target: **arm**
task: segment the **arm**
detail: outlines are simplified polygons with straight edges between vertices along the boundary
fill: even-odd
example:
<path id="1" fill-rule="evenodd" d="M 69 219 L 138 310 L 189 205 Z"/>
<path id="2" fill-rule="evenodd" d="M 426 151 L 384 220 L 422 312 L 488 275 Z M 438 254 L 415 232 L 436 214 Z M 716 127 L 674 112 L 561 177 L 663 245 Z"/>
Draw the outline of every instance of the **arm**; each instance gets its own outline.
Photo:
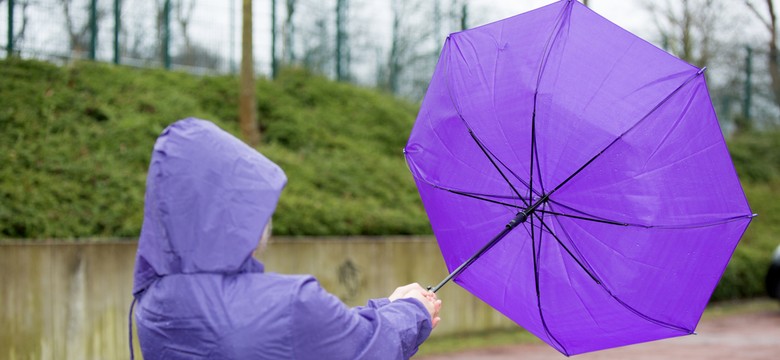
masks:
<path id="1" fill-rule="evenodd" d="M 323 290 L 312 277 L 302 283 L 293 302 L 292 310 L 294 355 L 296 359 L 409 359 L 431 332 L 431 318 L 428 311 L 420 301 L 415 299 L 401 299 L 391 302 L 381 301 L 381 306 L 375 308 L 370 306 L 353 308 L 346 307 L 339 299 Z"/>

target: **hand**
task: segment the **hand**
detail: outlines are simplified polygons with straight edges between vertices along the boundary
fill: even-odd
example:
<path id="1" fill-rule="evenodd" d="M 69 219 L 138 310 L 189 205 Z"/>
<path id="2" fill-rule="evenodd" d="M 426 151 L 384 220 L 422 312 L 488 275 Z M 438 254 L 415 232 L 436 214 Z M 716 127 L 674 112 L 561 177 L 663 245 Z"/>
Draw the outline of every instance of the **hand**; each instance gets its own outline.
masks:
<path id="1" fill-rule="evenodd" d="M 443 302 L 437 298 L 436 294 L 425 289 L 417 283 L 407 285 L 397 288 L 389 298 L 391 302 L 402 298 L 414 298 L 421 302 L 428 311 L 432 322 L 432 327 L 435 328 L 440 321 L 439 313 Z"/>
<path id="2" fill-rule="evenodd" d="M 414 283 L 399 287 L 387 298 L 392 301 L 402 298 L 406 298 L 408 293 L 414 290 L 419 291 L 426 291 L 422 286 L 417 283 Z"/>

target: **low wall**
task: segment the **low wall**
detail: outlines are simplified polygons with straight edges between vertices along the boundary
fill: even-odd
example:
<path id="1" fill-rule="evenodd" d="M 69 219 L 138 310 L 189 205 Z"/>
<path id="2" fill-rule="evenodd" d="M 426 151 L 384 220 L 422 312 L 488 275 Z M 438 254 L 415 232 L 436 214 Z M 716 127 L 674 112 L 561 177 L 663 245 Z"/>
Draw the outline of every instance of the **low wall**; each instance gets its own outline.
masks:
<path id="1" fill-rule="evenodd" d="M 0 359 L 128 359 L 127 317 L 131 300 L 132 274 L 137 243 L 130 241 L 81 243 L 55 242 L 0 243 Z M 424 286 L 436 284 L 447 274 L 435 240 L 429 237 L 397 237 L 367 238 L 353 237 L 349 238 L 273 238 L 262 259 L 267 271 L 296 274 L 314 274 L 324 287 L 350 305 L 362 305 L 370 298 L 387 296 L 397 286 L 417 281 Z M 443 301 L 442 321 L 433 336 L 514 327 L 513 323 L 456 285 L 448 284 L 438 294 Z"/>

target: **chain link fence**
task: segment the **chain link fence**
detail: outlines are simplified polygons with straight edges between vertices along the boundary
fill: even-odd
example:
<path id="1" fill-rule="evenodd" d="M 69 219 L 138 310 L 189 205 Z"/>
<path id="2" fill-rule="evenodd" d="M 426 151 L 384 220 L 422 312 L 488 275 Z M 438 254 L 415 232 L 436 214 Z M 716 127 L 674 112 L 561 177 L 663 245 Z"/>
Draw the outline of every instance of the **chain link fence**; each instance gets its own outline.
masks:
<path id="1" fill-rule="evenodd" d="M 61 63 L 76 59 L 86 59 L 134 66 L 182 69 L 196 73 L 234 73 L 239 69 L 241 45 L 241 0 L 153 0 L 149 1 L 133 0 L 0 0 L 0 18 L 6 22 L 0 31 L 0 35 L 5 43 L 2 50 L 6 56 L 10 54 Z M 258 73 L 270 74 L 271 1 L 254 1 L 254 33 L 255 65 Z"/>

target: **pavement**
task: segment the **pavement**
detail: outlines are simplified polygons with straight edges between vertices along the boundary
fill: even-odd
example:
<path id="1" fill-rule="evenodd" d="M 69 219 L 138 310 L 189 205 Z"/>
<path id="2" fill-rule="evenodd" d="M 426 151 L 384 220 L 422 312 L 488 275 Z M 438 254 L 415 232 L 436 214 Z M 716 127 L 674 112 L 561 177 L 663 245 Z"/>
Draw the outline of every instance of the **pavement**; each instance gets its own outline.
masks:
<path id="1" fill-rule="evenodd" d="M 704 317 L 697 328 L 697 335 L 688 336 L 657 341 L 573 356 L 575 360 L 614 360 L 634 359 L 639 360 L 662 359 L 730 359 L 749 360 L 780 359 L 780 307 L 772 310 L 761 310 L 755 312 Z M 414 360 L 508 360 L 512 359 L 533 360 L 551 359 L 560 360 L 567 358 L 544 343 L 511 345 L 485 349 L 473 350 L 450 354 L 422 356 Z"/>

